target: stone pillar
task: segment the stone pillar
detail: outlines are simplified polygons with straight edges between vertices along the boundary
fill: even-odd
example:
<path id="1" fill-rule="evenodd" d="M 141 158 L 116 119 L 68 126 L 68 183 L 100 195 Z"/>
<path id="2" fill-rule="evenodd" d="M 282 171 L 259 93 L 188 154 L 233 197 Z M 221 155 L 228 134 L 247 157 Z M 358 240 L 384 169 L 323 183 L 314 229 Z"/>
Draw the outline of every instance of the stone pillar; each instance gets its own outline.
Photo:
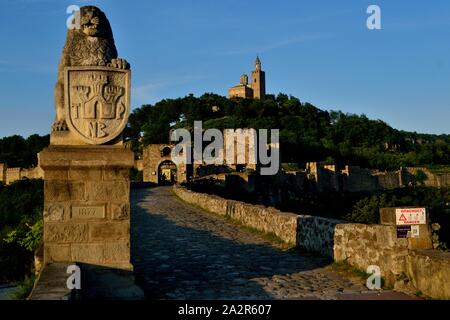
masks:
<path id="1" fill-rule="evenodd" d="M 127 125 L 130 108 L 130 91 L 131 73 L 129 64 L 123 59 L 118 58 L 110 25 L 106 15 L 98 8 L 91 6 L 80 7 L 81 27 L 67 30 L 67 38 L 58 69 L 58 75 L 55 91 L 55 107 L 56 115 L 50 138 L 50 146 L 39 153 L 39 163 L 44 175 L 44 263 L 61 262 L 78 262 L 130 270 L 130 190 L 129 171 L 134 165 L 134 154 L 123 146 L 123 131 Z"/>
<path id="2" fill-rule="evenodd" d="M 45 199 L 44 214 L 44 263 L 59 262 L 80 262 L 117 268 L 131 270 L 130 257 L 130 231 L 129 170 L 134 166 L 134 154 L 129 150 L 119 146 L 85 146 L 81 147 L 63 146 L 51 146 L 41 152 L 39 156 L 40 164 L 44 172 L 44 195 Z"/>

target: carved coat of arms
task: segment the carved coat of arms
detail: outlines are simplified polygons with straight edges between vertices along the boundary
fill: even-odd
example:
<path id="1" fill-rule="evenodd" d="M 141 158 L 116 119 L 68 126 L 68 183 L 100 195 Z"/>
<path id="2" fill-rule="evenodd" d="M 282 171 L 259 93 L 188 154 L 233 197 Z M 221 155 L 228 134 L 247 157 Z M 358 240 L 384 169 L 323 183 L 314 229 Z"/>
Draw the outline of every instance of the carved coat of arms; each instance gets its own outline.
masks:
<path id="1" fill-rule="evenodd" d="M 126 70 L 108 67 L 67 67 L 65 70 L 65 99 L 66 121 L 69 129 L 87 143 L 94 144 L 104 144 L 118 137 L 123 131 L 127 123 L 130 110 L 130 70 Z"/>

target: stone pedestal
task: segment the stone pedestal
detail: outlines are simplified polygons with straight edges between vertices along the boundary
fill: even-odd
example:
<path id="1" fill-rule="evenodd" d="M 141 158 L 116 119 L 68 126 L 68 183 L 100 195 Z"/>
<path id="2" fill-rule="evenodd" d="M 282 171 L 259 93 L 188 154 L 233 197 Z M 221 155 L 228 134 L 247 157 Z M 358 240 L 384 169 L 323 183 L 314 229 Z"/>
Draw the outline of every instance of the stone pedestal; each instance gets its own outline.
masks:
<path id="1" fill-rule="evenodd" d="M 43 150 L 39 155 L 40 165 L 43 169 L 45 182 L 44 191 L 44 263 L 59 262 L 80 262 L 129 270 L 133 270 L 130 261 L 130 193 L 129 170 L 134 164 L 134 156 L 131 151 L 120 146 L 86 146 L 51 146 Z"/>

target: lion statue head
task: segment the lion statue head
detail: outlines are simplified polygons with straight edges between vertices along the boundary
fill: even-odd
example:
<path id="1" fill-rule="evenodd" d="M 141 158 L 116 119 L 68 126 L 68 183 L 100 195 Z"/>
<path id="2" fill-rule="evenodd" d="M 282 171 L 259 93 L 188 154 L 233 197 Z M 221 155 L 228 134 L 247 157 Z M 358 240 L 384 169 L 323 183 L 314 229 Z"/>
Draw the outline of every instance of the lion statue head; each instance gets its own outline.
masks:
<path id="1" fill-rule="evenodd" d="M 112 39 L 113 37 L 111 27 L 109 22 L 104 13 L 98 8 L 94 6 L 84 6 L 80 8 L 80 31 L 87 36 L 94 37 L 99 37 Z"/>

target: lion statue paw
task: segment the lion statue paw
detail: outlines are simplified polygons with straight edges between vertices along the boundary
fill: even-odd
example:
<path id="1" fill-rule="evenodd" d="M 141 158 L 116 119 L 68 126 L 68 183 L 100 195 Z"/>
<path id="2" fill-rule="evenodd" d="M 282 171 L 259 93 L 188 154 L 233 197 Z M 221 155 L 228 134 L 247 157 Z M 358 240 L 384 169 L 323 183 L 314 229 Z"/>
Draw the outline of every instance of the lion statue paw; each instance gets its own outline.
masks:
<path id="1" fill-rule="evenodd" d="M 63 131 L 68 131 L 68 127 L 64 119 L 60 121 L 55 121 L 55 122 L 52 126 L 52 131 L 56 132 Z"/>
<path id="2" fill-rule="evenodd" d="M 116 59 L 111 59 L 111 61 L 112 62 L 108 63 L 108 67 L 111 67 L 121 69 L 129 69 L 129 63 L 124 59 L 118 58 Z"/>

